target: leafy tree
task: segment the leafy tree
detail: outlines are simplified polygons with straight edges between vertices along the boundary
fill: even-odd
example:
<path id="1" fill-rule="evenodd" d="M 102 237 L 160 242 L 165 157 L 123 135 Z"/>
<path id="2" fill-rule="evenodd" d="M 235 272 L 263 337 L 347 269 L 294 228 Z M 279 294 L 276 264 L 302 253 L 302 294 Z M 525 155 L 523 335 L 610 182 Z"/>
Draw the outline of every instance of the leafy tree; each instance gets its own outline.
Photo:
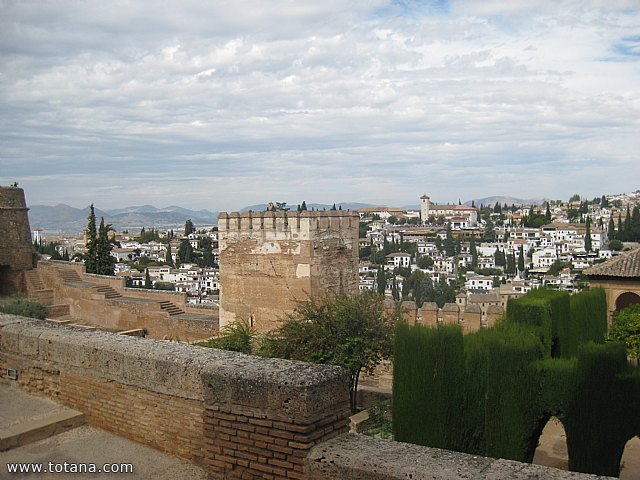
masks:
<path id="1" fill-rule="evenodd" d="M 576 202 L 574 201 L 579 201 L 581 197 L 580 196 L 579 194 L 573 194 L 569 199 L 569 203 Z"/>
<path id="2" fill-rule="evenodd" d="M 623 247 L 624 247 L 623 243 L 619 240 L 614 238 L 612 241 L 611 239 L 609 243 L 609 247 L 611 250 L 618 251 L 622 251 Z"/>
<path id="3" fill-rule="evenodd" d="M 489 218 L 485 220 L 485 227 L 482 239 L 482 241 L 487 242 L 494 242 L 496 238 L 495 233 L 493 221 Z"/>
<path id="4" fill-rule="evenodd" d="M 178 253 L 179 263 L 188 263 L 193 261 L 193 256 L 194 256 L 192 244 L 187 240 L 183 240 L 180 245 Z"/>
<path id="5" fill-rule="evenodd" d="M 615 316 L 608 337 L 609 341 L 621 342 L 625 344 L 628 357 L 636 360 L 640 360 L 640 304 L 636 304 L 618 311 Z"/>
<path id="6" fill-rule="evenodd" d="M 87 240 L 84 258 L 85 267 L 87 273 L 95 273 L 97 268 L 96 261 L 97 263 L 97 237 L 96 220 L 93 203 L 90 206 L 90 213 L 88 218 L 87 233 Z"/>
<path id="7" fill-rule="evenodd" d="M 265 337 L 258 351 L 261 355 L 307 361 L 324 364 L 340 365 L 348 371 L 350 376 L 349 387 L 352 410 L 356 408 L 356 396 L 360 373 L 364 371 L 371 372 L 380 361 L 390 356 L 392 348 L 392 336 L 395 320 L 385 311 L 382 296 L 365 292 L 354 296 L 340 295 L 333 299 L 311 300 L 300 305 L 284 322 L 281 326 Z"/>
<path id="8" fill-rule="evenodd" d="M 398 222 L 398 218 L 396 216 L 392 215 L 391 215 L 387 218 L 387 222 L 392 225 L 394 225 Z"/>
<path id="9" fill-rule="evenodd" d="M 185 223 L 184 231 L 184 235 L 187 236 L 195 232 L 196 230 L 194 224 L 193 224 L 191 219 L 188 219 Z"/>
<path id="10" fill-rule="evenodd" d="M 547 272 L 548 275 L 557 276 L 561 270 L 571 267 L 571 263 L 562 261 L 560 260 L 555 260 L 550 266 Z"/>
<path id="11" fill-rule="evenodd" d="M 452 231 L 450 222 L 449 224 L 448 222 L 446 232 L 446 236 L 444 241 L 444 245 L 445 255 L 451 257 L 455 255 L 455 242 L 453 238 Z"/>
<path id="12" fill-rule="evenodd" d="M 434 261 L 432 257 L 428 255 L 420 255 L 417 260 L 417 264 L 418 268 L 422 269 L 426 269 L 430 268 L 434 265 Z"/>

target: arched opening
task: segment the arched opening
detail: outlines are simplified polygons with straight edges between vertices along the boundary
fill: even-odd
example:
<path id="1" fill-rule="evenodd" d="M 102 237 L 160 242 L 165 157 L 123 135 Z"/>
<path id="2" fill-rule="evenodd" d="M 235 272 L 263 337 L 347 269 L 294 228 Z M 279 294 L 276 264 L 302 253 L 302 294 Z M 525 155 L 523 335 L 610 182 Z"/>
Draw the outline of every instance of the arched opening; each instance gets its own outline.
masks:
<path id="1" fill-rule="evenodd" d="M 638 294 L 631 292 L 625 292 L 619 296 L 616 300 L 616 311 L 618 311 L 629 306 L 640 303 L 640 297 Z"/>
<path id="2" fill-rule="evenodd" d="M 628 441 L 625 446 L 620 463 L 620 480 L 631 480 L 640 478 L 640 437 L 636 436 Z"/>
<path id="3" fill-rule="evenodd" d="M 534 453 L 533 464 L 547 466 L 564 470 L 568 470 L 568 454 L 565 430 L 560 420 L 554 416 L 549 419 L 544 428 L 539 438 L 538 445 Z"/>

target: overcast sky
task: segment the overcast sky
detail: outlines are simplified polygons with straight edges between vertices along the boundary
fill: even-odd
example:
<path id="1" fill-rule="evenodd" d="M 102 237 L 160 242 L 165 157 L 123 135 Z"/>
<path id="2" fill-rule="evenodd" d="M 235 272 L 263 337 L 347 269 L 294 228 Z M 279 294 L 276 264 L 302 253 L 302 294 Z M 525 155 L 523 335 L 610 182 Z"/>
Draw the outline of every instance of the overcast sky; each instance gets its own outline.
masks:
<path id="1" fill-rule="evenodd" d="M 247 1 L 0 1 L 0 185 L 19 181 L 30 204 L 85 206 L 92 202 L 102 209 L 145 204 L 226 210 L 271 201 L 334 203 L 352 201 L 399 206 L 417 203 L 423 192 L 439 203 L 496 195 L 566 199 L 574 192 L 591 197 L 640 189 L 640 4 L 639 0 L 575 1 L 494 0 L 382 1 L 375 0 Z"/>

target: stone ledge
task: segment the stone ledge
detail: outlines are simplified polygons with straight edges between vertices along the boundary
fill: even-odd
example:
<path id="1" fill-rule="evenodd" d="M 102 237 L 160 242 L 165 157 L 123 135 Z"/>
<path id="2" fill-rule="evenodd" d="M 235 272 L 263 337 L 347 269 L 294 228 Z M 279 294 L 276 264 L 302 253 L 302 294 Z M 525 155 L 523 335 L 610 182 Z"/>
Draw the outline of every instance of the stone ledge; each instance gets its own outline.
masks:
<path id="1" fill-rule="evenodd" d="M 254 412 L 275 411 L 294 421 L 314 421 L 317 416 L 336 409 L 338 405 L 348 405 L 348 383 L 346 371 L 338 367 L 310 364 L 302 362 L 265 358 L 184 344 L 118 335 L 100 331 L 88 331 L 0 313 L 0 351 L 8 355 L 25 358 L 39 364 L 45 363 L 64 372 L 140 387 L 150 391 L 203 401 L 209 405 L 236 405 Z"/>
<path id="2" fill-rule="evenodd" d="M 485 457 L 397 442 L 387 441 L 357 434 L 345 434 L 329 440 L 313 448 L 306 460 L 306 470 L 309 480 L 398 480 L 402 479 L 423 480 L 456 480 L 460 479 L 487 480 L 614 480 L 613 478 L 560 470 L 552 468 L 506 460 Z"/>

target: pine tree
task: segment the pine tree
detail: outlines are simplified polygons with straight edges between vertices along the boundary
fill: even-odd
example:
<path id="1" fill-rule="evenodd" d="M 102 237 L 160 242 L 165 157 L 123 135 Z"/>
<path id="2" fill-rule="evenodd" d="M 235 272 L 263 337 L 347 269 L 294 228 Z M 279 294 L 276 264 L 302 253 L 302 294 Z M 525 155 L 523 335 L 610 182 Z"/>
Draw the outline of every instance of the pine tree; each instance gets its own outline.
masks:
<path id="1" fill-rule="evenodd" d="M 97 256 L 97 239 L 96 220 L 93 203 L 90 206 L 90 213 L 88 218 L 86 247 L 84 257 L 85 268 L 87 273 L 96 273 L 97 265 L 96 266 Z"/>
<path id="2" fill-rule="evenodd" d="M 592 248 L 591 231 L 591 221 L 590 216 L 587 216 L 586 221 L 586 225 L 585 238 L 584 243 L 586 252 L 591 252 Z"/>

